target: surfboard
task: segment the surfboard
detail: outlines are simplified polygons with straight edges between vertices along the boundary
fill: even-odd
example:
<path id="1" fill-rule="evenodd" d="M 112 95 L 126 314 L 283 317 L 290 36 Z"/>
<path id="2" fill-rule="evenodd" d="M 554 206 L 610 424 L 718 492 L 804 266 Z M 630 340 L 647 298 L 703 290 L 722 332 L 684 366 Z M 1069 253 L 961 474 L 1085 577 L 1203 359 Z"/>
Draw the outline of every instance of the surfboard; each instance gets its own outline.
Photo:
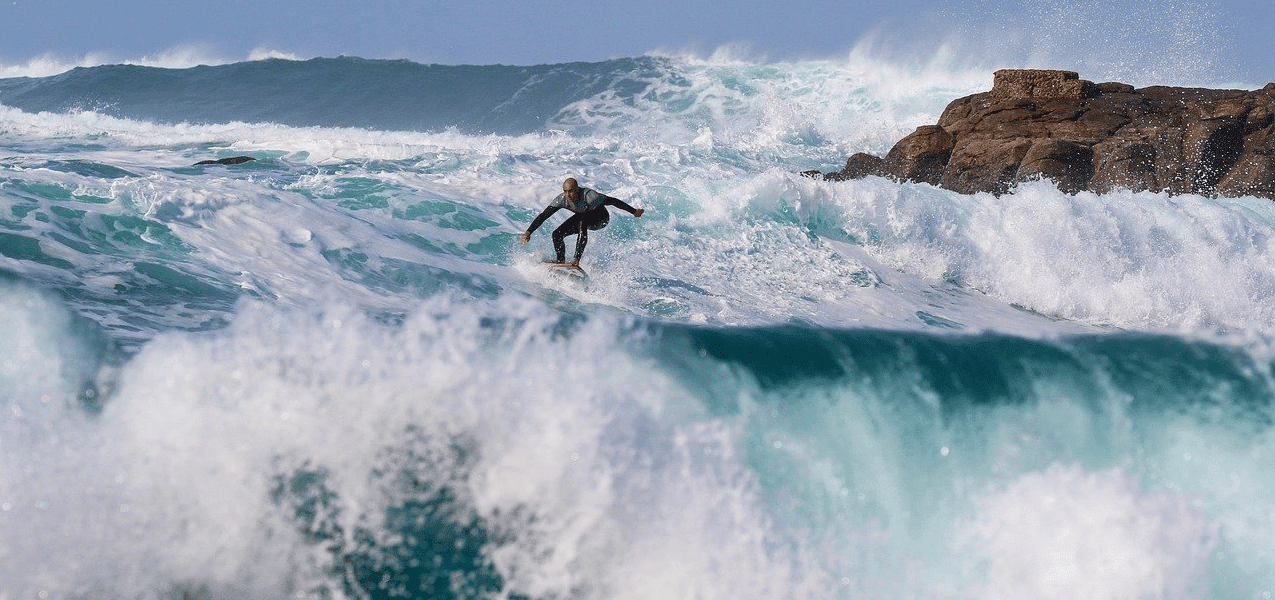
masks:
<path id="1" fill-rule="evenodd" d="M 565 263 L 559 263 L 552 261 L 544 261 L 544 264 L 549 268 L 550 272 L 558 275 L 575 277 L 583 279 L 588 277 L 588 274 L 578 266 Z"/>

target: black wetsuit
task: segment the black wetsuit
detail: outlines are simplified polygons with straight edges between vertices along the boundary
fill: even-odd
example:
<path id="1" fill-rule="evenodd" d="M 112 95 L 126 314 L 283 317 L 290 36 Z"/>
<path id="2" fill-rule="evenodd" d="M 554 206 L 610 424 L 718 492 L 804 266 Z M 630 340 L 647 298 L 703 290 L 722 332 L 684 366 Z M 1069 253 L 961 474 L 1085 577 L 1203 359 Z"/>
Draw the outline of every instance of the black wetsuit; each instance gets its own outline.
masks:
<path id="1" fill-rule="evenodd" d="M 575 213 L 553 231 L 552 237 L 557 262 L 565 262 L 565 237 L 569 235 L 577 235 L 575 259 L 580 259 L 587 244 L 587 231 L 598 230 L 608 225 L 610 216 L 605 206 L 614 206 L 635 215 L 637 210 L 621 200 L 601 194 L 588 188 L 579 188 L 576 203 L 568 202 L 563 194 L 558 195 L 546 209 L 535 218 L 527 230 L 528 235 L 533 232 L 550 216 L 562 208 L 567 208 Z"/>

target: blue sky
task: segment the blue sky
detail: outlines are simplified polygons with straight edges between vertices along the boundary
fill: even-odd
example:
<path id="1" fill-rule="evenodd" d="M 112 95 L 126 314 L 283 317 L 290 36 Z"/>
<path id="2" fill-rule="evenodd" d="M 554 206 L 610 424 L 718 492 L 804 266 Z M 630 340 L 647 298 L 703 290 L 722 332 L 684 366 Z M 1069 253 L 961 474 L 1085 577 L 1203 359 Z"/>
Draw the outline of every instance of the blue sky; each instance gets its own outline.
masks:
<path id="1" fill-rule="evenodd" d="M 299 58 L 345 55 L 449 64 L 532 64 L 595 60 L 652 53 L 708 55 L 724 47 L 736 58 L 764 61 L 836 59 L 865 46 L 895 60 L 922 60 L 942 49 L 977 66 L 1046 66 L 1078 70 L 1088 79 L 1107 75 L 1167 83 L 1263 83 L 1275 79 L 1275 18 L 1249 0 L 1067 0 L 898 0 L 891 2 L 857 2 L 853 0 L 659 0 L 466 1 L 446 0 L 211 0 L 125 0 L 105 4 L 80 0 L 0 0 L 0 70 L 0 75 L 25 74 L 37 64 L 69 66 L 107 62 L 147 62 L 169 66 L 234 61 L 271 54 Z"/>

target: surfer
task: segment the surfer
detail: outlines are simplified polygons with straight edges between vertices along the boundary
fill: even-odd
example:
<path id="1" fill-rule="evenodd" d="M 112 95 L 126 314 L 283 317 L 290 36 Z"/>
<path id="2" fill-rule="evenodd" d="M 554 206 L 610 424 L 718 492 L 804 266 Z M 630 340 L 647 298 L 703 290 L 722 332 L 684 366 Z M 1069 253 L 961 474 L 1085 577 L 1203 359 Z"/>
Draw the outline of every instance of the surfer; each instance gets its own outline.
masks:
<path id="1" fill-rule="evenodd" d="M 609 223 L 610 216 L 605 206 L 613 206 L 629 212 L 635 217 L 641 217 L 644 213 L 644 209 L 636 209 L 621 200 L 602 194 L 592 189 L 580 187 L 574 178 L 568 178 L 563 182 L 562 193 L 555 197 L 546 209 L 536 217 L 520 238 L 520 244 L 524 245 L 528 243 L 532 234 L 550 216 L 560 209 L 565 208 L 575 213 L 553 231 L 552 237 L 556 258 L 555 263 L 578 268 L 580 260 L 586 246 L 588 231 L 601 229 Z M 574 258 L 570 261 L 566 261 L 565 236 L 577 235 Z"/>

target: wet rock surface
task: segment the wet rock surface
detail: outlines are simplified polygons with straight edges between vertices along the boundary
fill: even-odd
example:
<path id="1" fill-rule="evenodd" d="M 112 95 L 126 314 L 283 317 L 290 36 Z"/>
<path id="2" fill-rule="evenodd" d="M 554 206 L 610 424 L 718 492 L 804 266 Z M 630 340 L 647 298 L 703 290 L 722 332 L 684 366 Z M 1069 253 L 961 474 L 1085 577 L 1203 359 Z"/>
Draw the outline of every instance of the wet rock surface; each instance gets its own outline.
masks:
<path id="1" fill-rule="evenodd" d="M 1048 70 L 997 70 L 992 90 L 958 99 L 947 106 L 936 125 L 923 126 L 897 143 L 884 158 L 861 153 L 851 156 L 841 171 L 821 174 L 827 179 L 839 180 L 878 176 L 904 181 L 924 182 L 962 193 L 1005 193 L 1017 183 L 1047 177 L 1065 192 L 1092 191 L 1102 193 L 1118 189 L 1235 197 L 1249 195 L 1275 199 L 1275 83 L 1253 91 L 1155 86 L 1138 89 L 1123 83 L 1095 83 L 1080 79 L 1076 72 Z"/>

